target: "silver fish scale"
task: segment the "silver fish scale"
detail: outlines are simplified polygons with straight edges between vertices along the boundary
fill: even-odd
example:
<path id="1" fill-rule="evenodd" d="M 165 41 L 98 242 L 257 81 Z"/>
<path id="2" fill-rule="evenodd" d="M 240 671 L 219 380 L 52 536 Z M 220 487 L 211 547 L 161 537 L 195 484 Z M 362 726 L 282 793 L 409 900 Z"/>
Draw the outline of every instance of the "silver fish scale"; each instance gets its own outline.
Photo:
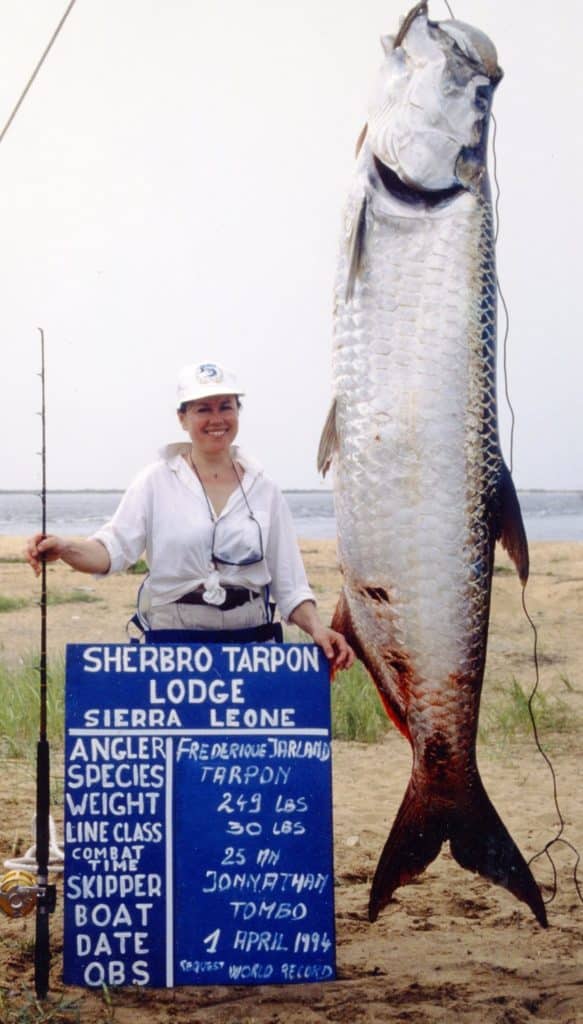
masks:
<path id="1" fill-rule="evenodd" d="M 466 680 L 477 701 L 485 653 L 493 539 L 487 504 L 495 492 L 501 468 L 496 419 L 495 380 L 496 287 L 490 203 L 467 192 L 432 210 L 412 208 L 371 188 L 369 180 L 364 260 L 351 301 L 344 301 L 350 258 L 347 245 L 342 247 L 336 283 L 333 372 L 337 403 L 336 426 L 340 448 L 335 463 L 335 501 L 344 586 L 356 635 L 366 639 L 366 650 L 396 704 L 405 708 L 409 719 L 430 713 L 433 691 L 450 682 L 452 702 L 460 703 L 460 676 Z M 410 694 L 403 694 L 403 681 L 389 662 L 398 651 L 407 657 L 417 681 Z M 348 225 L 352 222 L 363 191 L 349 204 Z"/>

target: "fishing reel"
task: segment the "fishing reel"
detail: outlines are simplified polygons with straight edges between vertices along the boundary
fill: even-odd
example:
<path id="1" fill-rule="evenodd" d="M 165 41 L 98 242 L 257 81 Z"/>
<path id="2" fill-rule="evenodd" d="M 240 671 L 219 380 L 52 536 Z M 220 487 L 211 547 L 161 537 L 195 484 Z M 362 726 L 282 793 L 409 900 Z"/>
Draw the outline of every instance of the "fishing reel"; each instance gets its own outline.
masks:
<path id="1" fill-rule="evenodd" d="M 3 866 L 9 870 L 5 875 L 0 876 L 0 911 L 9 917 L 16 918 L 27 916 L 38 906 L 44 907 L 48 913 L 54 912 L 56 901 L 56 889 L 54 885 L 38 884 L 31 870 L 38 871 L 36 846 L 32 845 L 23 856 L 5 861 Z M 59 873 L 63 871 L 64 854 L 58 843 L 55 822 L 49 816 L 49 859 L 48 870 L 52 873 Z M 33 818 L 32 831 L 34 836 L 36 827 L 36 818 Z"/>
<path id="2" fill-rule="evenodd" d="M 32 913 L 36 906 L 38 889 L 33 876 L 30 872 L 22 870 L 12 870 L 0 877 L 0 911 L 10 918 L 20 918 Z"/>

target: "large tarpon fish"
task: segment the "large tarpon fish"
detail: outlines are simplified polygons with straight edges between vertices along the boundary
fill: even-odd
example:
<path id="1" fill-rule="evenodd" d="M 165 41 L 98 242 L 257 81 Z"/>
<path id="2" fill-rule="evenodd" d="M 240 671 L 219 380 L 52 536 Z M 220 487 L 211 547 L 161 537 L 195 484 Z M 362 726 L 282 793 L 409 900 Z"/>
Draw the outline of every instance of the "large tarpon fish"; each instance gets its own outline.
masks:
<path id="1" fill-rule="evenodd" d="M 500 539 L 514 561 L 523 585 L 528 577 L 528 548 L 515 488 L 500 451 L 496 402 L 496 280 L 491 201 L 486 170 L 487 128 L 493 91 L 502 75 L 493 43 L 480 31 L 455 20 L 433 23 L 423 2 L 408 14 L 396 38 L 383 38 L 385 57 L 371 103 L 348 206 L 336 285 L 333 372 L 335 396 L 318 451 L 320 470 L 335 462 L 335 498 L 343 587 L 332 625 L 344 632 L 373 678 L 389 716 L 412 744 L 413 760 L 410 782 L 378 865 L 371 890 L 369 916 L 374 921 L 397 887 L 419 875 L 438 853 L 445 839 L 459 864 L 503 886 L 527 903 L 542 926 L 547 924 L 541 893 L 528 867 L 485 792 L 476 763 L 475 744 L 485 660 L 495 542 Z"/>

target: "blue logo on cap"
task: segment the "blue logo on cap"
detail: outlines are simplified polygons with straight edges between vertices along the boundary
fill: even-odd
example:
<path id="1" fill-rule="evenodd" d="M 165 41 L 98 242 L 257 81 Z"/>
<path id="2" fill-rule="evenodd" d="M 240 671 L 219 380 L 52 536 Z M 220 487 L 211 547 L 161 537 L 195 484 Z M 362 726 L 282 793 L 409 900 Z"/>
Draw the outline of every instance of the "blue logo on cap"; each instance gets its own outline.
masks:
<path id="1" fill-rule="evenodd" d="M 197 378 L 202 381 L 207 382 L 220 382 L 223 378 L 222 370 L 215 364 L 208 363 L 206 364 L 201 364 L 197 369 Z"/>

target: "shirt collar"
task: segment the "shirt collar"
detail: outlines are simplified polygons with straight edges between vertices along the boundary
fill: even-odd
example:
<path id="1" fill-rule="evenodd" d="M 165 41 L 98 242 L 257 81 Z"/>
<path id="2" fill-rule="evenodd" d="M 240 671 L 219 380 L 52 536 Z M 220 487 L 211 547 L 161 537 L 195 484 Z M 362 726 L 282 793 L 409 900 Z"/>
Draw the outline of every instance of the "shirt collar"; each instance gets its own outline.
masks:
<path id="1" fill-rule="evenodd" d="M 184 463 L 182 456 L 188 452 L 190 447 L 187 442 L 177 442 L 166 445 L 159 452 L 160 457 L 174 472 L 178 472 L 179 467 Z M 263 468 L 256 460 L 244 453 L 238 445 L 231 445 L 231 457 L 239 463 L 247 474 L 254 480 L 263 474 Z"/>

